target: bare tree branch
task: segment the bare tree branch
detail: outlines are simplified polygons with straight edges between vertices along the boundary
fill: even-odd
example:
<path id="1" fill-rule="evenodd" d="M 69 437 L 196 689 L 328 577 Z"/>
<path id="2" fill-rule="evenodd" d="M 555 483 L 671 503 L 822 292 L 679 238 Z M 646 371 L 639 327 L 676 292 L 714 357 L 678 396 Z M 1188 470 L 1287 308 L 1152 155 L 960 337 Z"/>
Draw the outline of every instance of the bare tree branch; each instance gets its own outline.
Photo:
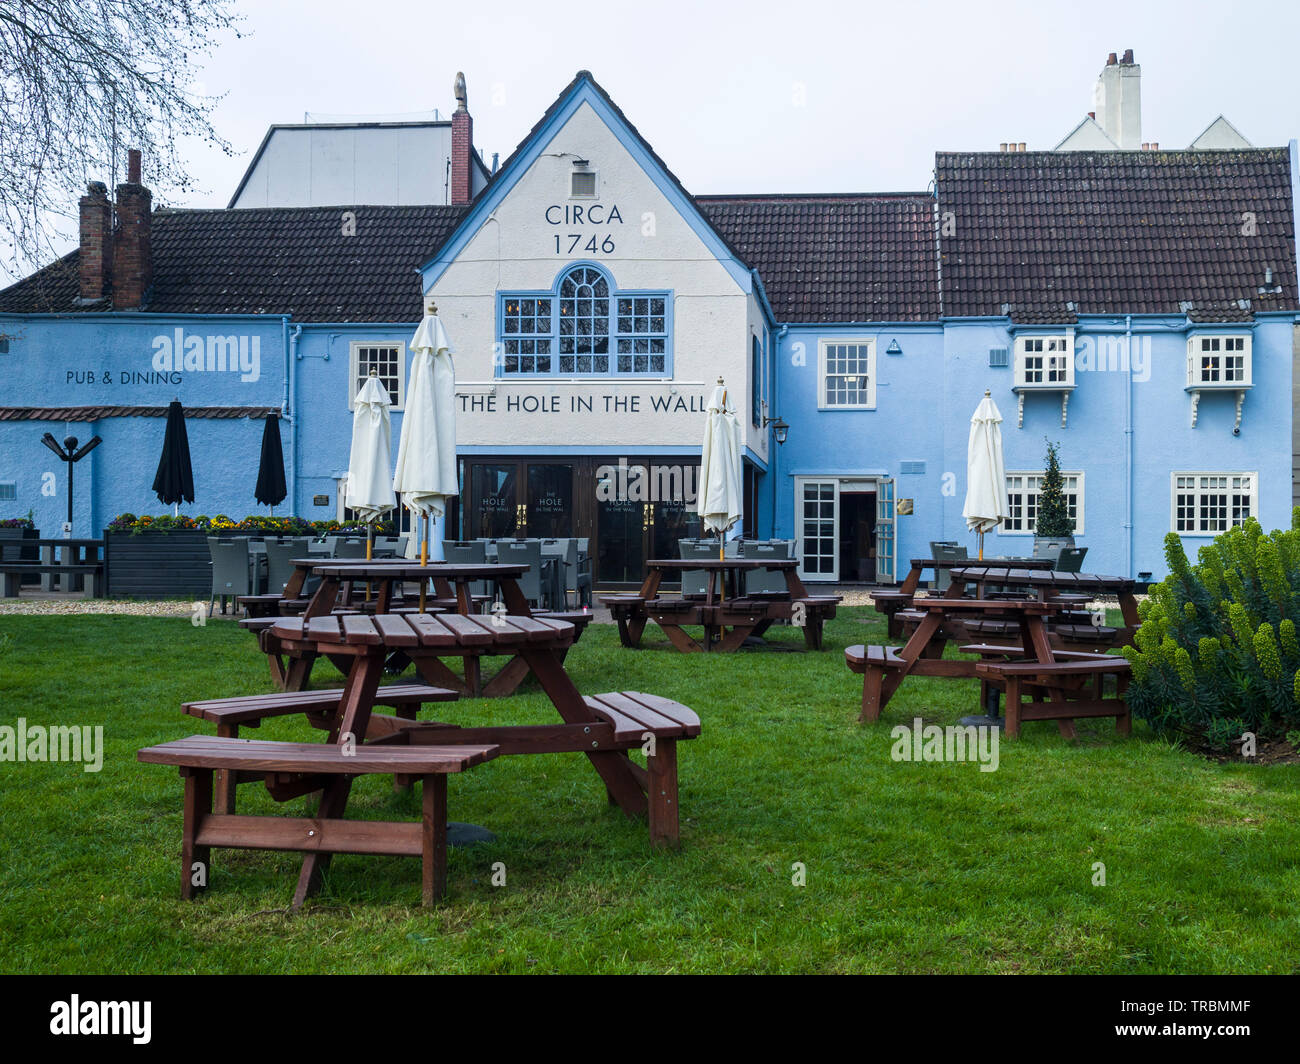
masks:
<path id="1" fill-rule="evenodd" d="M 15 274 L 26 272 L 53 257 L 57 243 L 75 235 L 76 204 L 88 180 L 114 180 L 113 168 L 123 164 L 127 147 L 143 150 L 149 182 L 156 194 L 183 193 L 195 185 L 178 147 L 180 138 L 197 137 L 231 155 L 233 149 L 212 127 L 209 117 L 220 97 L 197 94 L 194 85 L 199 67 L 218 37 L 230 31 L 239 38 L 242 17 L 232 12 L 234 0 L 0 0 L 0 255 Z"/>

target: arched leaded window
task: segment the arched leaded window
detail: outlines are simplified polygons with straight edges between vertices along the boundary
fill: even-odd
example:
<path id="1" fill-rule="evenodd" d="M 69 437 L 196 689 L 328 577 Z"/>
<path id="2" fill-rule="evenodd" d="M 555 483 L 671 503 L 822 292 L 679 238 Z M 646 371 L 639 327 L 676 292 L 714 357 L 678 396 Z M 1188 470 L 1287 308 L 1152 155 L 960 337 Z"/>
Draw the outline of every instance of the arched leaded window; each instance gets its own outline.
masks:
<path id="1" fill-rule="evenodd" d="M 610 339 L 609 285 L 602 273 L 593 267 L 579 266 L 564 273 L 559 286 L 559 374 L 609 373 Z"/>
<path id="2" fill-rule="evenodd" d="M 662 291 L 619 291 L 603 268 L 590 264 L 576 264 L 561 272 L 551 292 L 499 293 L 500 314 L 498 376 L 626 376 L 671 377 L 669 338 L 671 334 L 671 292 Z"/>

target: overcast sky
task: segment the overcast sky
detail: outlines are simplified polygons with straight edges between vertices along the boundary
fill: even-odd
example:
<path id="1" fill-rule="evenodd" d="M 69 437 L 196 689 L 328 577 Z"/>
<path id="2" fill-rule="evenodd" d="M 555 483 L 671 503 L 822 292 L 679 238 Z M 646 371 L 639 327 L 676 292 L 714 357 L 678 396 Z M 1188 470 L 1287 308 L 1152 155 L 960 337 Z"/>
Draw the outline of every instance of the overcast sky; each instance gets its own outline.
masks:
<path id="1" fill-rule="evenodd" d="M 224 95 L 213 120 L 238 153 L 230 159 L 196 142 L 190 155 L 202 192 L 172 206 L 225 206 L 270 123 L 302 122 L 305 111 L 371 115 L 454 108 L 453 78 L 464 70 L 479 150 L 508 155 L 579 69 L 588 68 L 692 193 L 924 190 L 930 184 L 935 150 L 996 150 L 999 141 L 1025 141 L 1030 149 L 1051 149 L 1092 107 L 1092 87 L 1108 53 L 1132 48 L 1142 69 L 1143 139 L 1182 149 L 1222 112 L 1256 145 L 1282 145 L 1300 134 L 1296 75 L 1300 6 L 1291 1 L 1237 6 L 1188 0 L 957 2 L 835 3 L 824 0 L 730 3 L 653 0 L 566 5 L 502 0 L 491 2 L 243 0 L 246 36 L 221 42 L 198 76 L 204 90 Z"/>

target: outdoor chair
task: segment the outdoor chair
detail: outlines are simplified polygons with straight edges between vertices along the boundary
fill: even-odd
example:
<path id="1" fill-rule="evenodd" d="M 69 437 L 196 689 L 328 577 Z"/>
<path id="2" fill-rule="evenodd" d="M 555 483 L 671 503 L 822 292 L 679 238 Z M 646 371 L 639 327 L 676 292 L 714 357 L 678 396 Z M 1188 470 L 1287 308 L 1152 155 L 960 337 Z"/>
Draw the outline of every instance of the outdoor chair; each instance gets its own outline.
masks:
<path id="1" fill-rule="evenodd" d="M 340 538 L 335 541 L 332 557 L 339 559 L 364 559 L 366 555 L 366 540 L 362 538 Z"/>
<path id="2" fill-rule="evenodd" d="M 524 564 L 528 566 L 528 570 L 518 578 L 518 584 L 525 598 L 529 601 L 545 608 L 550 608 L 543 601 L 543 588 L 541 574 L 542 563 L 541 544 L 538 540 L 503 540 L 498 542 L 498 561 L 502 564 Z"/>
<path id="3" fill-rule="evenodd" d="M 565 538 L 558 541 L 563 551 L 562 557 L 561 588 L 564 608 L 569 609 L 568 595 L 571 591 L 574 595 L 574 607 L 592 604 L 592 585 L 590 572 L 581 570 L 579 558 L 579 540 L 575 538 Z"/>
<path id="4" fill-rule="evenodd" d="M 292 560 L 308 556 L 309 537 L 300 538 L 271 539 L 265 540 L 265 547 L 267 563 L 267 594 L 280 594 L 295 572 Z"/>
<path id="5" fill-rule="evenodd" d="M 1051 560 L 1053 564 L 1053 569 L 1057 569 L 1061 553 L 1068 544 L 1062 542 L 1048 541 L 1040 541 L 1036 537 L 1031 557 Z"/>
<path id="6" fill-rule="evenodd" d="M 704 597 L 707 593 L 708 576 L 704 569 L 695 570 L 682 570 L 681 579 L 681 593 L 683 597 Z M 693 540 L 683 540 L 678 542 L 681 559 L 712 559 L 718 557 L 718 549 L 716 539 L 712 542 Z"/>
<path id="7" fill-rule="evenodd" d="M 592 592 L 593 586 L 592 567 L 589 543 L 589 537 L 578 537 L 576 541 L 577 547 L 577 571 L 581 580 L 586 585 L 586 602 L 589 607 L 592 603 Z M 582 583 L 581 582 L 578 589 L 581 595 Z"/>
<path id="8" fill-rule="evenodd" d="M 939 541 L 931 543 L 934 560 L 964 560 L 968 557 L 966 547 Z M 934 587 L 936 591 L 945 592 L 951 584 L 951 577 L 950 570 L 943 568 L 936 570 Z"/>
<path id="9" fill-rule="evenodd" d="M 764 570 L 746 572 L 744 579 L 744 595 L 783 593 L 788 589 L 785 574 L 779 571 Z M 750 543 L 746 545 L 745 554 L 746 559 L 762 560 L 767 558 L 784 560 L 789 557 L 785 543 Z"/>
<path id="10" fill-rule="evenodd" d="M 226 599 L 255 594 L 251 570 L 251 556 L 247 537 L 238 537 L 224 540 L 216 537 L 207 537 L 212 563 L 212 581 L 209 608 L 209 617 L 213 611 L 213 604 L 217 598 L 221 598 L 221 611 L 224 616 L 226 609 Z"/>
<path id="11" fill-rule="evenodd" d="M 1055 565 L 1056 571 L 1075 573 L 1081 572 L 1083 561 L 1088 549 L 1087 547 L 1067 547 L 1062 549 Z"/>
<path id="12" fill-rule="evenodd" d="M 458 565 L 478 565 L 486 563 L 486 544 L 481 541 L 444 541 L 444 557 L 448 563 Z M 493 587 L 487 580 L 470 582 L 470 596 L 491 596 Z"/>

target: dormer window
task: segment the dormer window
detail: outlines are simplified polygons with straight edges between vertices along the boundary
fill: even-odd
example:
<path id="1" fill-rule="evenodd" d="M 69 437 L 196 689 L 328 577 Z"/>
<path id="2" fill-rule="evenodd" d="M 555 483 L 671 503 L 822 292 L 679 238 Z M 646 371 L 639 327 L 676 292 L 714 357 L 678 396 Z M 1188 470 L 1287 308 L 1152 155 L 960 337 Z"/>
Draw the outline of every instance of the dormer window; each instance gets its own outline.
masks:
<path id="1" fill-rule="evenodd" d="M 1190 338 L 1188 344 L 1188 386 L 1202 388 L 1218 387 L 1233 388 L 1249 387 L 1251 383 L 1251 337 L 1244 335 L 1201 335 Z"/>
<path id="2" fill-rule="evenodd" d="M 1018 412 L 1017 427 L 1023 427 L 1025 397 L 1028 393 L 1045 392 L 1059 393 L 1061 401 L 1061 427 L 1066 427 L 1069 396 L 1075 386 L 1074 339 L 1072 332 L 1052 335 L 1030 335 L 1017 337 L 1015 344 L 1014 390 L 1018 396 Z"/>

